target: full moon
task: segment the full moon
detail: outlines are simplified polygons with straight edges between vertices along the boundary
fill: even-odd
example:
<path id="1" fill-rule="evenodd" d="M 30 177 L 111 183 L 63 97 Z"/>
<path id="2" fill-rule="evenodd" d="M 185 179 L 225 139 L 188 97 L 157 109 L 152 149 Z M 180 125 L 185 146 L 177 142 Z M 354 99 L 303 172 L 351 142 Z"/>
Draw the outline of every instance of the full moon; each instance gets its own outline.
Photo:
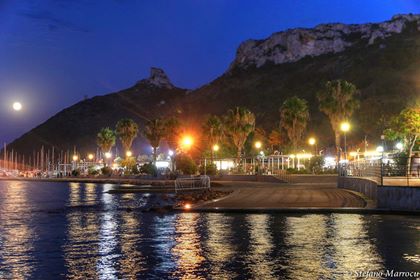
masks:
<path id="1" fill-rule="evenodd" d="M 22 104 L 19 102 L 14 102 L 12 107 L 14 107 L 12 108 L 16 111 L 20 111 L 22 108 Z"/>

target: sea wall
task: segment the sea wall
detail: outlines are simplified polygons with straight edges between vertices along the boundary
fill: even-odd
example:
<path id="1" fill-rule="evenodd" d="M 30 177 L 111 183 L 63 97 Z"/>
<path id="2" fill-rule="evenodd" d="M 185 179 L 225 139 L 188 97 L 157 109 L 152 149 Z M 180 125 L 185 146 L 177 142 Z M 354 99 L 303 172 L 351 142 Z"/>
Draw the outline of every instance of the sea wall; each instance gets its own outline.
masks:
<path id="1" fill-rule="evenodd" d="M 420 211 L 420 187 L 388 186 L 380 186 L 375 182 L 371 180 L 363 178 L 347 177 L 338 177 L 338 187 L 340 188 L 347 189 L 361 193 L 373 200 L 376 201 L 377 208 L 395 210 Z"/>
<path id="2" fill-rule="evenodd" d="M 285 183 L 286 182 L 274 176 L 268 175 L 222 175 L 220 176 L 210 176 L 211 180 L 214 181 L 244 181 L 263 182 L 281 183 Z"/>

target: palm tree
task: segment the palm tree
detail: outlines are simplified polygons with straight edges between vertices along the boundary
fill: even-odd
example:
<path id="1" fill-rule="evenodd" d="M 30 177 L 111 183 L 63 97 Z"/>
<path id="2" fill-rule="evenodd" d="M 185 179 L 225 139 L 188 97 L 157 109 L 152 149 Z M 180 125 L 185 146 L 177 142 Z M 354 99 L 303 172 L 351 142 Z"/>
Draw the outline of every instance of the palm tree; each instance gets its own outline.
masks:
<path id="1" fill-rule="evenodd" d="M 213 115 L 209 116 L 203 126 L 203 130 L 206 137 L 210 146 L 211 156 L 211 161 L 213 162 L 214 157 L 214 153 L 213 146 L 219 143 L 221 140 L 224 134 L 223 127 L 223 123 L 221 119 L 217 116 Z"/>
<path id="2" fill-rule="evenodd" d="M 116 140 L 116 136 L 114 131 L 107 127 L 106 128 L 102 128 L 97 135 L 97 144 L 100 148 L 103 154 L 110 152 L 110 151 L 115 144 Z M 104 164 L 105 166 L 105 162 L 104 160 Z"/>
<path id="3" fill-rule="evenodd" d="M 164 135 L 163 137 L 166 141 L 169 147 L 174 150 L 176 149 L 177 141 L 180 132 L 179 130 L 180 124 L 178 119 L 174 117 L 171 117 L 163 120 L 165 129 Z"/>
<path id="4" fill-rule="evenodd" d="M 255 127 L 255 115 L 247 109 L 242 107 L 237 107 L 228 111 L 226 116 L 224 120 L 225 126 L 225 132 L 231 139 L 233 143 L 237 149 L 237 163 L 239 163 L 243 148 L 248 137 L 250 133 L 254 131 Z"/>
<path id="5" fill-rule="evenodd" d="M 317 93 L 317 97 L 319 102 L 319 109 L 329 117 L 330 123 L 335 134 L 335 142 L 338 163 L 340 156 L 340 124 L 350 118 L 354 111 L 358 109 L 361 103 L 355 97 L 358 91 L 355 85 L 344 80 L 335 80 L 333 81 L 328 81 L 322 90 Z"/>
<path id="6" fill-rule="evenodd" d="M 287 133 L 288 137 L 292 144 L 293 150 L 296 151 L 298 145 L 301 139 L 306 126 L 309 119 L 309 115 L 308 106 L 306 101 L 295 96 L 285 100 L 280 109 L 280 113 L 281 119 L 280 123 L 281 127 L 285 129 Z"/>
<path id="7" fill-rule="evenodd" d="M 133 141 L 137 136 L 139 129 L 138 125 L 131 119 L 125 118 L 120 120 L 119 120 L 116 125 L 116 133 L 120 139 L 124 150 L 126 152 L 130 150 Z"/>
<path id="8" fill-rule="evenodd" d="M 157 119 L 149 120 L 146 125 L 143 132 L 144 137 L 148 140 L 151 145 L 153 149 L 153 158 L 154 162 L 156 162 L 157 156 L 157 149 L 159 146 L 160 142 L 167 134 L 168 129 L 167 128 L 167 123 L 164 119 L 158 118 Z"/>
<path id="9" fill-rule="evenodd" d="M 283 145 L 284 141 L 283 136 L 280 130 L 281 129 L 275 129 L 271 131 L 268 138 L 268 142 L 271 146 L 273 153 L 276 146 L 277 147 L 279 151 L 282 143 Z"/>

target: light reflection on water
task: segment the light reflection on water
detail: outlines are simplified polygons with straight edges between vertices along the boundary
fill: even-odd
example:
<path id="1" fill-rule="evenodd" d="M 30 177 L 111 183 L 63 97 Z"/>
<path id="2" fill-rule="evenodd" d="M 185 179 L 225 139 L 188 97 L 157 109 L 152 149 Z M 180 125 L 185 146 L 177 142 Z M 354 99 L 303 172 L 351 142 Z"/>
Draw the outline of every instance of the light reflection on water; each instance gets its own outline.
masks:
<path id="1" fill-rule="evenodd" d="M 175 224 L 175 245 L 172 249 L 173 256 L 178 268 L 173 275 L 174 278 L 179 279 L 206 279 L 201 273 L 200 266 L 206 260 L 203 256 L 200 242 L 200 238 L 197 227 L 198 220 L 200 219 L 200 214 L 196 213 L 185 213 L 182 215 L 178 215 Z"/>
<path id="2" fill-rule="evenodd" d="M 8 198 L 0 203 L 0 226 L 1 230 L 0 237 L 0 267 L 9 267 L 8 271 L 0 268 L 0 278 L 6 277 L 12 279 L 26 278 L 30 276 L 33 270 L 34 263 L 33 254 L 33 244 L 27 241 L 36 238 L 30 226 L 31 214 L 23 215 L 20 213 L 28 211 L 28 194 L 24 184 L 19 182 L 10 182 L 10 188 L 5 189 L 4 196 Z"/>
<path id="3" fill-rule="evenodd" d="M 160 214 L 140 212 L 141 206 L 133 211 L 126 211 L 127 205 L 144 205 L 136 201 L 150 199 L 140 194 L 113 195 L 105 192 L 113 185 L 0 182 L 0 278 L 26 278 L 113 279 L 234 279 L 354 279 L 347 272 L 364 270 L 377 271 L 392 269 L 402 271 L 418 270 L 420 247 L 420 220 L 415 217 L 346 214 L 321 214 L 298 215 L 263 214 L 179 213 Z"/>
<path id="4" fill-rule="evenodd" d="M 277 269 L 277 264 L 275 259 L 270 256 L 274 246 L 270 231 L 271 221 L 270 223 L 271 216 L 266 214 L 261 215 L 248 215 L 246 219 L 248 226 L 248 230 L 250 237 L 249 255 L 248 253 L 246 262 L 250 269 L 253 279 L 274 279 L 278 278 L 274 274 Z"/>

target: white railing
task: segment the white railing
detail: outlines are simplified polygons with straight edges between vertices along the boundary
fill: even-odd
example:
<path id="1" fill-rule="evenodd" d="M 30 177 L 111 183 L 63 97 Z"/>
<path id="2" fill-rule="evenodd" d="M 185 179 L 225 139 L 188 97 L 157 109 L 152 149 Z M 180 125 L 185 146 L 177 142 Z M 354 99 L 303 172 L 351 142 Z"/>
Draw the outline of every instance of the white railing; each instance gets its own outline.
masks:
<path id="1" fill-rule="evenodd" d="M 204 176 L 177 178 L 175 181 L 175 192 L 193 190 L 211 189 L 210 188 L 210 180 L 209 176 L 204 175 Z"/>

